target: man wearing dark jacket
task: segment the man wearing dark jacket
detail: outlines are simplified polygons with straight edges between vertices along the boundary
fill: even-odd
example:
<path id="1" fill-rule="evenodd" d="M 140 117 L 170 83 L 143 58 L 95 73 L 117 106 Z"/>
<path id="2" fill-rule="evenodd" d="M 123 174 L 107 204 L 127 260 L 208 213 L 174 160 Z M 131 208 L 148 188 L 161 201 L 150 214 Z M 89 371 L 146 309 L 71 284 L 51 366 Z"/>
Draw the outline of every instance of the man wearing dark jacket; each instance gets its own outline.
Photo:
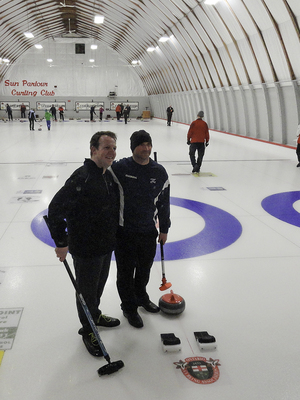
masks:
<path id="1" fill-rule="evenodd" d="M 57 246 L 55 250 L 58 258 L 63 262 L 68 252 L 72 255 L 77 283 L 96 325 L 98 326 L 113 327 L 119 325 L 120 320 L 103 315 L 99 308 L 100 300 L 109 272 L 112 251 L 115 246 L 119 212 L 119 190 L 107 168 L 111 165 L 116 155 L 116 135 L 112 132 L 101 131 L 93 135 L 90 142 L 90 148 L 91 158 L 85 160 L 84 165 L 75 171 L 53 198 L 49 206 L 48 217 L 51 235 Z M 82 327 L 78 332 L 82 337 L 85 345 L 90 354 L 98 357 L 103 355 L 80 303 L 77 301 L 78 314 Z"/>
<path id="2" fill-rule="evenodd" d="M 172 106 L 169 106 L 166 111 L 167 113 L 167 126 L 171 126 L 171 121 L 174 110 Z"/>
<path id="3" fill-rule="evenodd" d="M 156 240 L 166 243 L 170 222 L 170 187 L 167 173 L 163 166 L 157 163 L 150 158 L 152 147 L 152 139 L 147 131 L 141 130 L 133 133 L 130 137 L 132 157 L 124 158 L 112 165 L 111 169 L 116 180 L 120 186 L 121 199 L 120 216 L 120 225 L 117 236 L 117 243 L 115 252 L 117 264 L 117 286 L 121 301 L 121 306 L 124 315 L 128 320 L 129 324 L 137 328 L 143 328 L 143 322 L 137 310 L 140 305 L 149 313 L 156 313 L 161 310 L 150 300 L 146 287 L 149 281 L 150 273 L 156 251 Z M 157 220 L 159 224 L 159 233 L 156 227 Z"/>

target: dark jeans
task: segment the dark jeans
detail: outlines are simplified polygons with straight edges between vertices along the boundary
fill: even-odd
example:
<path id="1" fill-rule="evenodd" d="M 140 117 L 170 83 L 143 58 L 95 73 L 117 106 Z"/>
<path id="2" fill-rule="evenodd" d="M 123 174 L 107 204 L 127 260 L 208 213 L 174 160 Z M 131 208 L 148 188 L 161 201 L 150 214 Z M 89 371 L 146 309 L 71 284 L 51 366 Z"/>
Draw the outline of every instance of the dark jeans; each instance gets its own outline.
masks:
<path id="1" fill-rule="evenodd" d="M 194 170 L 198 172 L 200 172 L 199 171 L 201 167 L 203 158 L 205 151 L 205 144 L 203 143 L 197 142 L 199 143 L 191 143 L 190 145 L 189 152 L 190 160 Z M 198 154 L 197 160 L 196 162 L 195 154 L 197 150 Z"/>
<path id="2" fill-rule="evenodd" d="M 168 112 L 167 117 L 167 125 L 170 126 L 171 126 L 172 113 L 171 115 L 171 113 L 169 114 Z"/>
<path id="3" fill-rule="evenodd" d="M 33 119 L 29 119 L 29 122 L 30 130 L 34 130 L 34 120 Z"/>
<path id="4" fill-rule="evenodd" d="M 115 251 L 115 253 L 117 264 L 117 286 L 121 302 L 121 306 L 122 310 L 128 313 L 136 312 L 138 306 L 150 300 L 146 290 L 146 287 L 149 281 L 150 273 L 156 251 L 156 245 L 157 231 L 149 234 L 133 233 L 127 233 L 123 231 L 118 233 L 117 244 Z"/>
<path id="5" fill-rule="evenodd" d="M 297 144 L 296 152 L 298 160 L 299 163 L 300 161 L 300 144 Z"/>
<path id="6" fill-rule="evenodd" d="M 89 258 L 83 258 L 72 255 L 77 283 L 80 291 L 85 301 L 95 322 L 101 314 L 101 311 L 99 310 L 100 300 L 102 294 L 108 277 L 110 267 L 111 253 L 107 253 L 106 255 Z M 76 297 L 76 301 L 79 319 L 84 329 L 89 330 L 91 329 L 88 321 L 80 303 Z"/>

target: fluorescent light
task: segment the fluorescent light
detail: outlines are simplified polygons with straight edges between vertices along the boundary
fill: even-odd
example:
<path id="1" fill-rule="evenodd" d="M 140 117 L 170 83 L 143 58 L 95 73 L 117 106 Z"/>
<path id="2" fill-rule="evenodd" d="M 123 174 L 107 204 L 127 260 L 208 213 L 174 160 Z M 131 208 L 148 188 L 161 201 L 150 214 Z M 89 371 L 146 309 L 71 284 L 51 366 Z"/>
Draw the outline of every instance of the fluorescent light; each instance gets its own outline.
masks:
<path id="1" fill-rule="evenodd" d="M 149 52 L 151 52 L 155 51 L 155 47 L 150 47 L 146 50 Z"/>
<path id="2" fill-rule="evenodd" d="M 161 42 L 165 42 L 169 40 L 169 37 L 166 35 L 162 36 L 159 40 Z"/>
<path id="3" fill-rule="evenodd" d="M 95 15 L 94 19 L 94 23 L 99 24 L 103 23 L 104 21 L 104 16 L 99 15 Z"/>
<path id="4" fill-rule="evenodd" d="M 91 47 L 91 49 L 95 50 L 95 48 L 96 50 L 98 46 L 94 44 L 92 44 Z"/>
<path id="5" fill-rule="evenodd" d="M 44 47 L 40 44 L 36 44 L 35 46 L 37 49 L 41 49 Z"/>
<path id="6" fill-rule="evenodd" d="M 96 60 L 92 59 L 89 59 L 89 62 L 94 62 Z"/>
<path id="7" fill-rule="evenodd" d="M 24 35 L 28 38 L 32 38 L 35 36 L 30 32 L 24 32 Z"/>
<path id="8" fill-rule="evenodd" d="M 53 62 L 53 59 L 49 58 L 48 57 L 47 62 Z"/>
<path id="9" fill-rule="evenodd" d="M 3 62 L 8 63 L 10 62 L 10 60 L 6 58 L 5 59 L 4 57 Z"/>
<path id="10" fill-rule="evenodd" d="M 138 61 L 137 60 L 133 60 L 131 63 L 134 65 L 138 64 Z"/>
<path id="11" fill-rule="evenodd" d="M 218 0 L 206 0 L 204 3 L 208 5 L 214 5 L 220 1 Z"/>

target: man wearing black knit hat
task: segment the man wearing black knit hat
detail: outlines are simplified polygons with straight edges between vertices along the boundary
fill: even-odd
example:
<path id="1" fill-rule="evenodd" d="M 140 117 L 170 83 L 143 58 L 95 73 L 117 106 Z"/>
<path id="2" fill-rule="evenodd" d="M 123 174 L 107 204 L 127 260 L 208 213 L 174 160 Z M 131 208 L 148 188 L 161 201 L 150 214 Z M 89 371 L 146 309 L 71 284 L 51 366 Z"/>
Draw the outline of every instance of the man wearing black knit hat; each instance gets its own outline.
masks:
<path id="1" fill-rule="evenodd" d="M 146 287 L 149 281 L 150 273 L 156 251 L 156 241 L 165 243 L 170 225 L 170 187 L 167 173 L 164 167 L 154 161 L 150 157 L 152 146 L 152 140 L 150 134 L 143 130 L 132 133 L 130 140 L 130 146 L 132 153 L 132 157 L 122 159 L 111 166 L 111 171 L 120 188 L 120 225 L 117 237 L 117 245 L 115 251 L 117 266 L 117 286 L 121 302 L 121 306 L 124 315 L 132 326 L 139 328 L 143 328 L 143 321 L 136 309 L 141 306 L 150 313 L 156 313 L 161 310 L 150 300 Z M 156 221 L 159 225 L 159 233 L 156 227 Z"/>

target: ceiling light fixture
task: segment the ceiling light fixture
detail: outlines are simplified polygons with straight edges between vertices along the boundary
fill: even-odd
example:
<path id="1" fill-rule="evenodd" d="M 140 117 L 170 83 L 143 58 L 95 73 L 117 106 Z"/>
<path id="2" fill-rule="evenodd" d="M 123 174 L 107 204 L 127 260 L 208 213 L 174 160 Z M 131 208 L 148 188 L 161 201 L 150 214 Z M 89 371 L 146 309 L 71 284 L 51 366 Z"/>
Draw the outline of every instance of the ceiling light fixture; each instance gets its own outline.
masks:
<path id="1" fill-rule="evenodd" d="M 49 58 L 48 57 L 47 62 L 53 62 L 53 59 Z"/>
<path id="2" fill-rule="evenodd" d="M 35 46 L 37 49 L 41 49 L 44 47 L 40 44 L 35 44 Z"/>
<path id="3" fill-rule="evenodd" d="M 94 23 L 99 24 L 103 23 L 104 21 L 104 16 L 99 15 L 95 15 L 94 19 Z"/>
<path id="4" fill-rule="evenodd" d="M 147 50 L 148 52 L 152 52 L 155 51 L 156 48 L 152 46 L 150 46 Z"/>
<path id="5" fill-rule="evenodd" d="M 89 59 L 89 62 L 94 62 L 96 60 L 92 59 Z"/>
<path id="6" fill-rule="evenodd" d="M 24 34 L 26 37 L 27 38 L 34 38 L 34 35 L 30 32 L 24 32 Z"/>
<path id="7" fill-rule="evenodd" d="M 165 42 L 169 40 L 170 39 L 167 35 L 163 35 L 159 40 L 159 42 Z"/>
<path id="8" fill-rule="evenodd" d="M 92 44 L 91 47 L 92 51 L 93 50 L 97 49 L 98 46 L 94 44 Z"/>

